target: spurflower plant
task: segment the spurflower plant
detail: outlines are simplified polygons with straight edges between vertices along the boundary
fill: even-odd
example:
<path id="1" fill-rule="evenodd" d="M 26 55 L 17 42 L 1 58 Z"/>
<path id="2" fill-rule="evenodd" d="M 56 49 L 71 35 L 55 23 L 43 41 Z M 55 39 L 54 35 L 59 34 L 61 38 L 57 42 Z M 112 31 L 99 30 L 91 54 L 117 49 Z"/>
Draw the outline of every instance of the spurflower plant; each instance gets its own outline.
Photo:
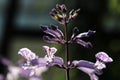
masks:
<path id="1" fill-rule="evenodd" d="M 96 31 L 90 30 L 86 31 L 88 32 L 79 33 L 79 31 L 77 27 L 73 28 L 72 34 L 70 38 L 68 38 L 68 24 L 78 16 L 78 11 L 79 13 L 80 9 L 74 10 L 75 9 L 71 10 L 67 15 L 67 11 L 68 11 L 65 5 L 63 4 L 61 5 L 57 4 L 56 7 L 51 10 L 50 14 L 53 19 L 63 26 L 64 30 L 65 30 L 64 33 L 61 31 L 57 25 L 51 24 L 48 26 L 44 25 L 40 25 L 40 30 L 44 32 L 45 34 L 43 37 L 44 40 L 50 43 L 57 44 L 61 44 L 65 45 L 65 61 L 62 57 L 56 56 L 57 50 L 55 47 L 50 47 L 46 45 L 43 46 L 44 52 L 45 50 L 45 55 L 44 57 L 40 57 L 38 56 L 33 52 L 27 48 L 23 48 L 19 50 L 18 54 L 25 58 L 25 62 L 22 66 L 23 69 L 29 71 L 29 76 L 33 77 L 29 80 L 38 80 L 38 74 L 36 78 L 36 70 L 38 70 L 42 68 L 40 67 L 48 68 L 54 66 L 58 66 L 58 68 L 63 69 L 65 70 L 66 74 L 66 80 L 70 80 L 70 76 L 69 73 L 70 69 L 75 68 L 82 71 L 87 74 L 89 75 L 91 80 L 99 80 L 98 75 L 100 75 L 103 73 L 103 69 L 106 68 L 106 63 L 114 62 L 113 61 L 113 59 L 107 55 L 107 53 L 101 51 L 99 52 L 95 55 L 96 61 L 97 62 L 93 62 L 85 60 L 75 60 L 71 61 L 69 57 L 69 44 L 71 44 L 75 43 L 82 46 L 86 48 L 91 48 L 93 47 L 91 43 L 83 40 L 82 38 L 86 38 L 90 37 L 96 33 Z"/>

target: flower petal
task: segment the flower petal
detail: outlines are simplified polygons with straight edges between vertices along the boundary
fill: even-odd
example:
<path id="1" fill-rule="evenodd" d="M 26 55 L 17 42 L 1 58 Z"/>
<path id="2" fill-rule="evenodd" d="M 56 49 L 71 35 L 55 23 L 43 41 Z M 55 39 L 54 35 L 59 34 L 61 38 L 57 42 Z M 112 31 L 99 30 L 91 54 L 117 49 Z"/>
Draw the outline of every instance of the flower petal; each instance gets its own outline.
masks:
<path id="1" fill-rule="evenodd" d="M 51 23 L 50 28 L 58 33 L 57 37 L 58 35 L 58 38 L 62 39 L 61 38 L 63 39 L 64 37 L 64 35 L 60 29 L 57 28 L 59 27 L 53 24 L 52 25 Z"/>
<path id="2" fill-rule="evenodd" d="M 57 38 L 51 38 L 48 36 L 43 36 L 43 40 L 47 41 L 51 43 L 66 43 Z"/>
<path id="3" fill-rule="evenodd" d="M 90 42 L 86 42 L 80 39 L 76 39 L 75 42 L 87 48 L 91 48 L 92 46 L 92 45 Z"/>
<path id="4" fill-rule="evenodd" d="M 83 60 L 76 61 L 76 60 L 71 63 L 80 70 L 84 72 L 89 75 L 91 80 L 98 80 L 98 78 L 95 74 L 95 73 L 99 75 L 102 74 L 102 70 L 99 70 L 95 69 L 94 63 L 89 61 Z"/>
<path id="5" fill-rule="evenodd" d="M 27 48 L 23 48 L 19 50 L 18 54 L 19 54 L 24 57 L 24 58 L 28 60 L 32 60 L 38 58 L 38 56 L 34 55 L 36 54 L 32 52 L 32 51 Z"/>
<path id="6" fill-rule="evenodd" d="M 55 65 L 59 65 L 61 68 L 64 63 L 62 58 L 60 57 L 54 57 L 52 63 Z"/>
<path id="7" fill-rule="evenodd" d="M 106 63 L 111 62 L 113 62 L 113 59 L 110 57 L 104 52 L 99 52 L 95 55 L 96 59 L 98 59 Z"/>
<path id="8" fill-rule="evenodd" d="M 91 80 L 99 80 L 98 76 L 97 76 L 94 74 L 89 74 Z"/>
<path id="9" fill-rule="evenodd" d="M 71 39 L 74 39 L 78 33 L 79 31 L 80 30 L 76 27 L 74 27 L 72 37 L 71 35 Z"/>
<path id="10" fill-rule="evenodd" d="M 55 47 L 51 47 L 51 48 L 48 46 L 43 46 L 43 47 L 47 53 L 48 54 L 52 55 L 56 53 L 57 49 Z"/>
<path id="11" fill-rule="evenodd" d="M 76 36 L 76 38 L 78 38 L 89 37 L 93 35 L 96 31 L 89 30 L 88 32 L 81 33 Z"/>
<path id="12" fill-rule="evenodd" d="M 48 28 L 47 26 L 41 25 L 40 27 L 42 31 L 54 37 L 57 37 L 57 35 L 55 31 Z"/>
<path id="13" fill-rule="evenodd" d="M 97 60 L 95 64 L 95 67 L 100 70 L 104 68 L 106 68 L 106 67 L 105 63 L 98 60 Z"/>
<path id="14" fill-rule="evenodd" d="M 77 67 L 84 67 L 94 69 L 95 67 L 94 68 L 94 63 L 89 61 L 83 60 L 76 61 L 76 60 L 71 63 L 73 64 Z"/>

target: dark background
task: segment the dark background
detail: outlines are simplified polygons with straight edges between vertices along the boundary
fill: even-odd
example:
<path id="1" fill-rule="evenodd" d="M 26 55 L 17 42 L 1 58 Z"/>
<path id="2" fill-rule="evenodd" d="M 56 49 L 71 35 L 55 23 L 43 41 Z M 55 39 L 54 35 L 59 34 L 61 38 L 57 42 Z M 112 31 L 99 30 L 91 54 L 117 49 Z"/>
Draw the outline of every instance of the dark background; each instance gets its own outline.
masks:
<path id="1" fill-rule="evenodd" d="M 78 27 L 81 33 L 89 30 L 95 30 L 96 34 L 93 36 L 87 39 L 86 41 L 90 41 L 93 45 L 93 49 L 87 49 L 79 45 L 75 44 L 71 44 L 70 47 L 70 54 L 71 60 L 78 59 L 83 59 L 95 62 L 95 58 L 94 56 L 97 52 L 102 51 L 106 52 L 107 54 L 113 58 L 114 62 L 109 64 L 107 64 L 107 68 L 104 70 L 104 74 L 100 76 L 100 80 L 120 80 L 120 50 L 120 36 L 119 38 L 120 32 L 120 1 L 118 0 L 53 0 L 55 1 L 47 0 L 0 0 L 0 54 L 6 57 L 12 61 L 13 62 L 17 62 L 15 61 L 19 59 L 19 55 L 17 53 L 21 47 L 27 47 L 29 48 L 34 52 L 43 57 L 44 53 L 43 51 L 42 53 L 42 46 L 44 45 L 48 45 L 57 47 L 58 51 L 59 54 L 55 54 L 60 56 L 64 56 L 64 50 L 63 45 L 50 44 L 43 41 L 42 38 L 43 34 L 40 30 L 39 25 L 42 24 L 48 25 L 51 23 L 57 24 L 62 31 L 63 29 L 64 31 L 63 26 L 60 25 L 50 17 L 49 13 L 51 9 L 55 7 L 56 4 L 66 4 L 69 12 L 72 9 L 76 9 L 80 8 L 81 9 L 77 18 L 69 24 L 69 34 L 72 34 L 72 31 L 73 27 Z M 47 80 L 51 78 L 51 80 L 65 80 L 65 75 L 64 71 L 60 70 L 57 68 L 51 68 L 49 71 L 43 74 L 43 80 Z M 78 80 L 90 80 L 87 78 L 90 78 L 86 74 L 78 70 L 71 70 L 71 80 L 75 79 Z M 6 74 L 6 69 L 4 65 L 0 64 L 0 72 Z M 58 74 L 59 71 L 61 75 Z"/>

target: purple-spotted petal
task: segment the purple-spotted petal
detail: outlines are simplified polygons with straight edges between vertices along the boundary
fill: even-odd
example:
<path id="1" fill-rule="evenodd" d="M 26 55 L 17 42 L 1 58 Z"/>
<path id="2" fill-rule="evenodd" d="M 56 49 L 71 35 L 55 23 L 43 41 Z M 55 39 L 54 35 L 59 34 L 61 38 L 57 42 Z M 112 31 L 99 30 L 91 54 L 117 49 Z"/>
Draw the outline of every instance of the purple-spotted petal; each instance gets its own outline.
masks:
<path id="1" fill-rule="evenodd" d="M 106 63 L 111 62 L 113 62 L 113 59 L 110 57 L 104 52 L 100 52 L 95 55 L 96 59 L 98 59 Z"/>
<path id="2" fill-rule="evenodd" d="M 54 55 L 56 53 L 57 49 L 55 47 L 51 47 L 51 48 L 48 46 L 43 46 L 43 47 L 49 56 L 50 55 Z"/>
<path id="3" fill-rule="evenodd" d="M 32 60 L 38 58 L 38 56 L 36 56 L 36 54 L 32 52 L 32 51 L 27 48 L 23 48 L 19 50 L 18 54 L 19 54 L 24 57 L 24 58 L 28 60 Z"/>

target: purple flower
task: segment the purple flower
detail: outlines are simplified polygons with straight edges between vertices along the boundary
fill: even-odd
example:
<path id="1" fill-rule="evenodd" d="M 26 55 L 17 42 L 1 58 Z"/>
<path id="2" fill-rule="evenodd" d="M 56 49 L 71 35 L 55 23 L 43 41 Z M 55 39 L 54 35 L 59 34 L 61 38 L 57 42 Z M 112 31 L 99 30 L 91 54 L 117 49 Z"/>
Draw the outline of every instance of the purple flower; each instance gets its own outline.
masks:
<path id="1" fill-rule="evenodd" d="M 110 57 L 104 52 L 99 52 L 94 56 L 96 57 L 96 61 L 95 65 L 97 69 L 101 69 L 106 68 L 105 62 L 106 63 L 113 62 L 113 59 Z"/>
<path id="2" fill-rule="evenodd" d="M 45 50 L 47 54 L 46 56 L 45 54 L 45 58 L 48 62 L 52 62 L 52 60 L 55 56 L 53 55 L 56 53 L 57 49 L 55 47 L 51 47 L 51 48 L 47 46 L 43 46 L 43 47 Z"/>
<path id="3" fill-rule="evenodd" d="M 28 60 L 32 60 L 38 58 L 38 56 L 36 56 L 36 54 L 32 52 L 32 51 L 27 48 L 23 48 L 19 50 L 18 54 L 19 54 L 24 57 L 24 58 Z"/>
<path id="4" fill-rule="evenodd" d="M 87 32 L 82 33 L 78 34 L 79 31 L 77 27 L 76 26 L 73 30 L 73 33 L 71 37 L 71 41 L 81 45 L 88 48 L 93 46 L 92 45 L 90 42 L 86 42 L 83 40 L 82 39 L 82 38 L 87 37 L 89 37 L 95 33 L 95 31 L 90 30 Z"/>
<path id="5" fill-rule="evenodd" d="M 100 52 L 95 55 L 96 59 L 103 61 L 105 63 L 113 62 L 113 59 L 110 57 L 104 52 Z"/>
<path id="6" fill-rule="evenodd" d="M 75 67 L 89 75 L 91 80 L 98 80 L 98 76 L 96 75 L 101 75 L 103 73 L 102 69 L 105 68 L 106 68 L 105 63 L 110 62 L 112 62 L 113 61 L 111 57 L 109 57 L 106 53 L 102 52 L 100 52 L 96 54 L 96 59 L 97 57 L 96 63 L 90 62 L 91 61 L 81 60 L 76 60 L 72 62 L 73 67 Z"/>
<path id="7" fill-rule="evenodd" d="M 98 80 L 98 78 L 97 75 L 101 75 L 102 74 L 102 70 L 97 70 L 97 69 L 96 70 L 93 62 L 87 61 L 86 60 L 80 60 L 78 61 L 77 60 L 72 62 L 72 64 L 80 70 L 86 73 L 87 74 L 89 75 L 91 80 Z M 96 74 L 98 74 L 96 75 Z"/>
<path id="8" fill-rule="evenodd" d="M 63 59 L 59 57 L 57 57 L 54 55 L 57 51 L 58 50 L 54 47 L 51 47 L 51 48 L 47 46 L 43 46 L 43 47 L 45 50 L 47 54 L 45 56 L 46 62 L 47 60 L 48 66 L 60 65 L 58 66 L 62 67 L 63 63 Z"/>
<path id="9" fill-rule="evenodd" d="M 64 36 L 64 35 L 60 29 L 58 29 L 58 26 L 51 24 L 50 27 L 45 26 L 41 25 L 40 27 L 42 31 L 52 36 L 53 37 L 48 36 L 44 36 L 43 39 L 50 42 L 55 43 L 65 43 Z"/>
<path id="10" fill-rule="evenodd" d="M 34 65 L 31 63 L 31 62 L 37 59 L 38 59 L 38 55 L 37 57 L 36 54 L 32 52 L 32 51 L 27 48 L 23 48 L 19 50 L 18 54 L 19 54 L 25 58 L 26 60 L 26 64 L 25 62 L 23 66 L 22 67 L 22 68 L 27 69 L 33 69 L 36 68 L 34 67 L 38 65 Z"/>

